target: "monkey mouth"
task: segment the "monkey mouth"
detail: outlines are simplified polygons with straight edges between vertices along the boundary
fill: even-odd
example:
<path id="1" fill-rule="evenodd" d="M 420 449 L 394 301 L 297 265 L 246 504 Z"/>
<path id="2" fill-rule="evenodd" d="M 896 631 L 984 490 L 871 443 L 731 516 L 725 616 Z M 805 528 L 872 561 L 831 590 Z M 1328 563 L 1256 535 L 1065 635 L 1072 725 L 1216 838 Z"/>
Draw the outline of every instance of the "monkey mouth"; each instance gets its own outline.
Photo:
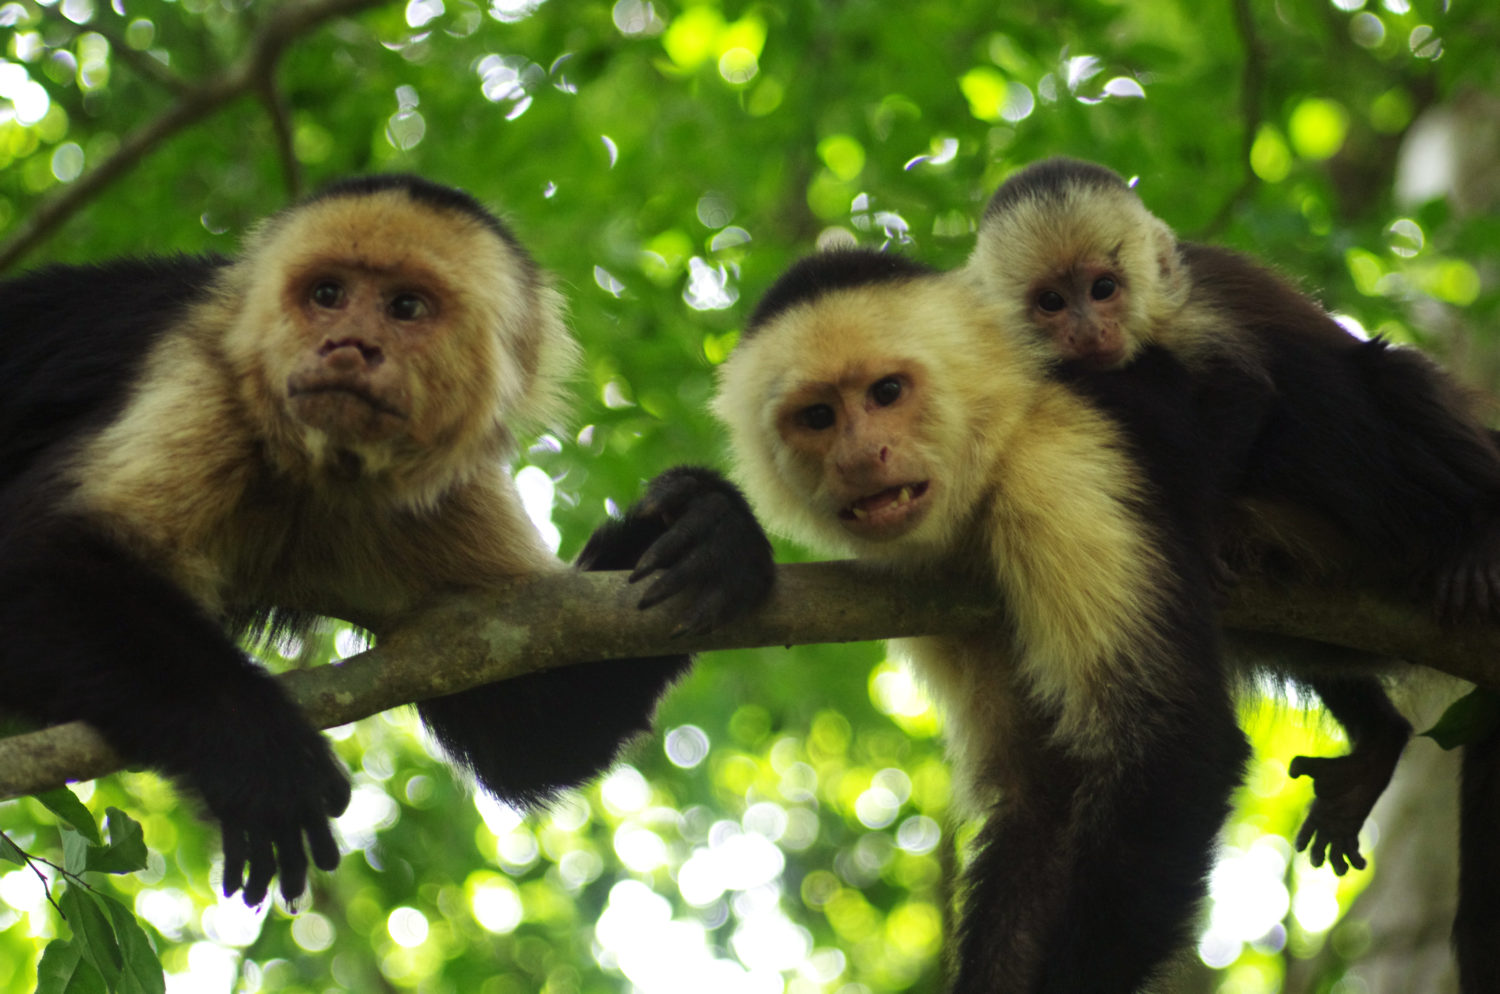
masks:
<path id="1" fill-rule="evenodd" d="M 309 384 L 293 387 L 288 392 L 288 396 L 294 401 L 301 401 L 307 398 L 326 396 L 351 398 L 370 408 L 374 413 L 405 420 L 407 413 L 386 401 L 369 389 L 353 383 L 338 381 L 331 382 Z"/>
<path id="2" fill-rule="evenodd" d="M 287 400 L 290 412 L 299 422 L 324 433 L 338 443 L 380 442 L 406 431 L 409 419 L 408 412 L 393 402 L 388 392 L 379 391 L 363 376 L 293 375 L 286 384 Z"/>
<path id="3" fill-rule="evenodd" d="M 870 537 L 895 537 L 914 527 L 927 510 L 929 482 L 924 480 L 890 487 L 856 499 L 839 511 L 838 516 L 846 529 Z"/>

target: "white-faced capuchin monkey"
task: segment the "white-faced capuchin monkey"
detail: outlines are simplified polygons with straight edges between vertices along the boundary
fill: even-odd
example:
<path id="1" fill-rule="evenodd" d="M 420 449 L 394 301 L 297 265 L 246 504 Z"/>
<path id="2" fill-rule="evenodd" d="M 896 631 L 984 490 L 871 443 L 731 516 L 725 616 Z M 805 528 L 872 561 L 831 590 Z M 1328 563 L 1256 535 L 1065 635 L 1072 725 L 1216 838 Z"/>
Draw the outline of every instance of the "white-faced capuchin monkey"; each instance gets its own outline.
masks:
<path id="1" fill-rule="evenodd" d="M 1010 622 L 982 636 L 913 639 L 901 644 L 945 712 L 949 750 L 972 811 L 984 819 L 965 877 L 952 956 L 956 994 L 1070 994 L 1135 991 L 1186 941 L 1247 751 L 1221 666 L 1210 575 L 1214 556 L 1198 518 L 1210 504 L 1210 477 L 1201 471 L 1185 368 L 1163 349 L 1147 349 L 1125 370 L 1061 368 L 1047 345 L 1008 324 L 960 274 L 936 274 L 898 256 L 849 249 L 806 258 L 781 277 L 763 297 L 721 373 L 714 411 L 728 426 L 737 476 L 768 526 L 828 553 L 851 554 L 912 577 L 964 575 L 1005 605 Z"/>
<path id="2" fill-rule="evenodd" d="M 1008 179 L 988 204 L 967 273 L 1015 327 L 1026 328 L 1065 358 L 1094 368 L 1128 368 L 1147 348 L 1164 347 L 1188 366 L 1218 490 L 1237 502 L 1221 516 L 1222 548 L 1259 569 L 1376 588 L 1430 602 L 1446 617 L 1500 613 L 1500 448 L 1470 410 L 1462 390 L 1419 351 L 1354 337 L 1312 299 L 1249 257 L 1216 247 L 1179 241 L 1116 173 L 1092 163 L 1056 158 L 1027 167 Z M 1317 798 L 1296 843 L 1320 863 L 1326 848 L 1336 871 L 1363 864 L 1356 834 L 1387 782 L 1411 731 L 1374 675 L 1382 660 L 1349 650 L 1280 642 L 1259 647 L 1258 660 L 1276 656 L 1291 663 L 1291 678 L 1311 686 L 1351 735 L 1352 752 L 1333 759 L 1297 757 L 1290 772 L 1314 776 Z M 1500 738 L 1467 747 L 1464 763 L 1461 893 L 1455 936 L 1465 992 L 1500 991 L 1500 853 L 1495 826 L 1500 817 Z"/>
<path id="3" fill-rule="evenodd" d="M 310 608 L 361 619 L 389 617 L 449 591 L 561 568 L 529 522 L 505 466 L 521 433 L 555 416 L 576 351 L 561 318 L 561 297 L 507 228 L 467 194 L 410 176 L 384 175 L 346 180 L 261 224 L 238 257 L 127 258 L 91 266 L 51 266 L 0 284 L 0 709 L 46 723 L 84 719 L 128 760 L 165 772 L 196 792 L 223 828 L 224 891 L 259 904 L 276 874 L 288 900 L 303 891 L 309 863 L 331 870 L 339 854 L 328 822 L 351 798 L 347 776 L 327 745 L 271 677 L 242 653 L 235 635 L 299 625 Z M 624 740 L 647 727 L 657 697 L 689 662 L 679 656 L 562 668 L 426 701 L 418 709 L 438 741 L 490 791 L 517 804 L 535 803 L 604 769 Z M 600 529 L 579 559 L 584 568 L 661 570 L 646 604 L 686 588 L 682 626 L 710 627 L 761 599 L 772 578 L 769 547 L 739 493 L 710 471 L 685 468 L 661 476 L 635 510 Z"/>

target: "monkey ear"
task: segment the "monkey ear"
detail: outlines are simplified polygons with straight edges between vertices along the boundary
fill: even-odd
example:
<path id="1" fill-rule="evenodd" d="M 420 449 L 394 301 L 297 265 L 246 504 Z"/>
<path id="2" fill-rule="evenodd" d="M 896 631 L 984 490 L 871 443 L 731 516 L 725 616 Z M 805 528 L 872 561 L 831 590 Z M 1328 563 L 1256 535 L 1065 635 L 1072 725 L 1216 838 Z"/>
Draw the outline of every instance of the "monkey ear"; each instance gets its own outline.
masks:
<path id="1" fill-rule="evenodd" d="M 1187 302 L 1190 283 L 1185 263 L 1181 256 L 1175 234 L 1171 228 L 1157 218 L 1152 217 L 1150 243 L 1155 257 L 1161 296 L 1179 307 Z"/>
<path id="2" fill-rule="evenodd" d="M 1169 284 L 1174 281 L 1179 262 L 1175 235 L 1167 225 L 1156 218 L 1152 218 L 1151 233 L 1151 243 L 1155 251 L 1159 272 L 1159 276 L 1162 281 Z"/>

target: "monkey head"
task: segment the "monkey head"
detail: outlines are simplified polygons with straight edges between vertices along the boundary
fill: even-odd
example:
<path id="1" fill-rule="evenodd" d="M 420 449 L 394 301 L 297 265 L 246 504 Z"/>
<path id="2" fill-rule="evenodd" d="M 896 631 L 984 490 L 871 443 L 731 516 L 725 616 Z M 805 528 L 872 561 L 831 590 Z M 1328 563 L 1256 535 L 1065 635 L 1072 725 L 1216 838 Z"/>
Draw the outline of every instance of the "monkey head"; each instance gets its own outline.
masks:
<path id="1" fill-rule="evenodd" d="M 241 308 L 223 343 L 242 382 L 242 394 L 275 463 L 337 478 L 391 477 L 416 500 L 426 500 L 512 449 L 518 422 L 536 424 L 550 418 L 576 350 L 562 322 L 560 299 L 530 257 L 499 222 L 463 194 L 410 177 L 377 176 L 343 183 L 267 221 L 224 280 L 224 294 Z"/>
<path id="2" fill-rule="evenodd" d="M 974 362 L 1003 372 L 1006 365 L 992 354 L 1015 345 L 981 321 L 988 308 L 962 280 L 929 271 L 875 252 L 844 250 L 811 257 L 794 266 L 766 294 L 735 351 L 721 369 L 714 411 L 729 429 L 740 477 L 770 525 L 816 547 L 878 558 L 946 549 L 969 516 L 983 473 L 973 464 L 988 448 L 976 444 L 977 436 L 1005 431 L 1004 389 L 955 371 Z"/>
<path id="3" fill-rule="evenodd" d="M 1171 230 L 1147 210 L 1131 188 L 1114 172 L 1091 163 L 1052 158 L 1016 173 L 997 192 L 984 212 L 975 249 L 965 269 L 980 287 L 1006 309 L 1005 319 L 1047 338 L 1061 356 L 1108 368 L 1123 364 L 1156 338 L 1159 326 L 1186 303 L 1190 285 Z"/>

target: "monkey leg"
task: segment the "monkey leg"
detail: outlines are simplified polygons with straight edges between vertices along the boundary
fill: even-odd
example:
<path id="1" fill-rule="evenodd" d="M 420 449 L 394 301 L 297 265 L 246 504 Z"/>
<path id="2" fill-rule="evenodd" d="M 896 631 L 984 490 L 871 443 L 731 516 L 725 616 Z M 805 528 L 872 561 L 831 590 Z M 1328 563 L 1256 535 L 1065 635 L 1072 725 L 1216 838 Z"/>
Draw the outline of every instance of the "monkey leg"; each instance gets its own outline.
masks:
<path id="1" fill-rule="evenodd" d="M 1453 931 L 1462 994 L 1489 994 L 1500 989 L 1500 846 L 1496 839 L 1500 816 L 1500 734 L 1491 734 L 1487 739 L 1464 747 L 1460 801 L 1460 839 L 1459 898 Z"/>
<path id="2" fill-rule="evenodd" d="M 1159 730 L 1136 754 L 1080 760 L 1047 746 L 1037 752 L 1028 794 L 998 812 L 984 828 L 968 876 L 967 894 L 960 929 L 955 994 L 1075 994 L 1086 991 L 1133 991 L 1153 978 L 1188 939 L 1232 792 L 1239 783 L 1248 749 L 1227 701 L 1208 698 L 1195 715 L 1152 718 L 1177 725 Z"/>

